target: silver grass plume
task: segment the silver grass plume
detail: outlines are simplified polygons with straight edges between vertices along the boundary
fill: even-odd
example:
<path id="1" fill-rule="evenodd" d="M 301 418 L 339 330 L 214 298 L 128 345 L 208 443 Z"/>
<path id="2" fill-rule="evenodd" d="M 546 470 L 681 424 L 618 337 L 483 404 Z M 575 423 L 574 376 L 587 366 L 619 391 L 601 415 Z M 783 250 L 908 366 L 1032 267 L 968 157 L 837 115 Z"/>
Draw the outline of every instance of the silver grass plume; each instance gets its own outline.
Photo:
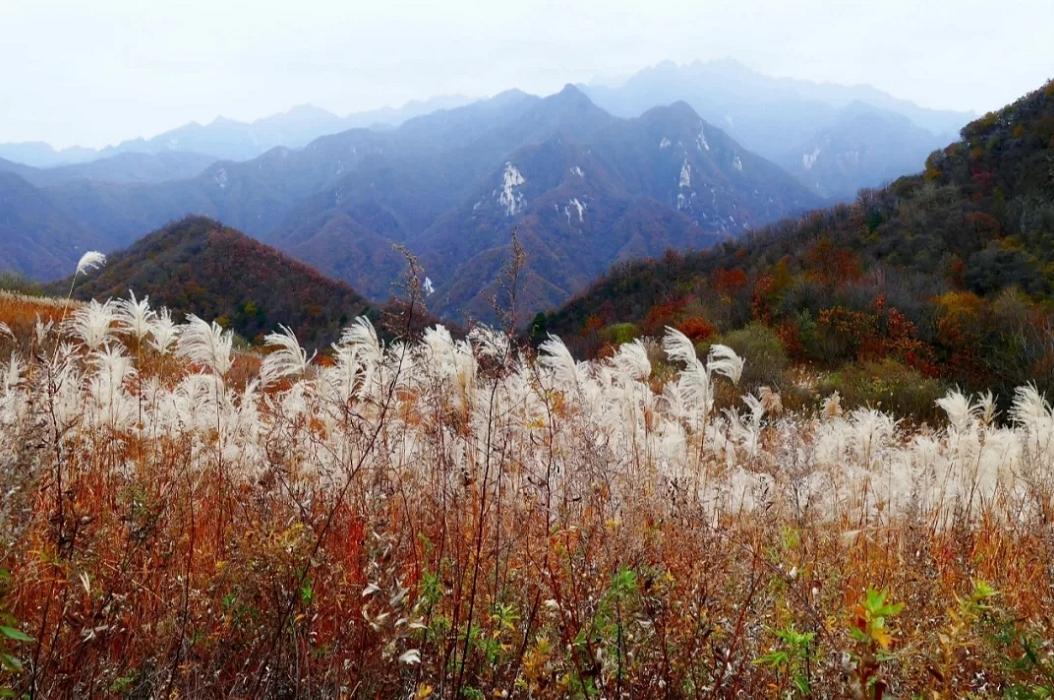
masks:
<path id="1" fill-rule="evenodd" d="M 943 397 L 936 400 L 935 404 L 946 414 L 951 428 L 958 433 L 965 433 L 971 430 L 974 424 L 975 409 L 967 397 L 958 388 L 949 390 Z"/>
<path id="2" fill-rule="evenodd" d="M 1038 390 L 1034 384 L 1029 384 L 1016 389 L 1011 409 L 1011 416 L 1017 424 L 1030 429 L 1049 420 L 1054 420 L 1054 410 L 1049 403 Z"/>
<path id="3" fill-rule="evenodd" d="M 101 267 L 106 264 L 107 258 L 105 254 L 97 251 L 87 251 L 81 257 L 76 267 L 75 276 L 85 274 L 90 271 Z"/>
<path id="4" fill-rule="evenodd" d="M 992 390 L 989 390 L 980 396 L 974 407 L 977 416 L 985 426 L 993 426 L 998 415 L 998 411 Z"/>
<path id="5" fill-rule="evenodd" d="M 539 363 L 551 371 L 556 380 L 567 387 L 579 387 L 579 374 L 576 362 L 563 341 L 557 336 L 549 334 L 548 339 L 539 345 Z"/>
<path id="6" fill-rule="evenodd" d="M 106 343 L 113 331 L 112 326 L 116 318 L 114 304 L 110 301 L 100 303 L 94 299 L 86 304 L 77 308 L 67 323 L 70 331 L 90 350 L 96 350 Z"/>
<path id="7" fill-rule="evenodd" d="M 293 331 L 287 326 L 279 325 L 279 332 L 268 334 L 264 340 L 266 347 L 276 348 L 271 353 L 265 356 L 260 369 L 260 380 L 263 386 L 268 386 L 286 377 L 301 377 L 306 373 L 314 356 L 314 353 L 309 357 L 298 341 Z"/>
<path id="8" fill-rule="evenodd" d="M 232 353 L 233 333 L 225 330 L 214 321 L 210 324 L 194 315 L 189 315 L 187 324 L 182 329 L 178 343 L 178 354 L 194 363 L 205 366 L 220 376 L 226 375 L 233 363 Z"/>
<path id="9" fill-rule="evenodd" d="M 179 328 L 173 321 L 170 312 L 166 307 L 162 307 L 154 316 L 150 323 L 150 338 L 149 343 L 153 349 L 162 355 L 167 355 L 178 338 Z"/>
<path id="10" fill-rule="evenodd" d="M 151 323 L 156 313 L 149 306 L 149 297 L 145 297 L 141 300 L 137 300 L 133 291 L 129 289 L 129 299 L 121 299 L 116 302 L 116 317 L 118 325 L 122 332 L 141 341 L 151 332 Z"/>
<path id="11" fill-rule="evenodd" d="M 713 344 L 710 349 L 707 362 L 708 371 L 726 376 L 735 384 L 739 383 L 745 363 L 744 359 L 739 357 L 730 347 L 720 344 Z"/>
<path id="12" fill-rule="evenodd" d="M 621 345 L 615 355 L 611 358 L 610 363 L 622 377 L 631 381 L 646 381 L 651 375 L 652 367 L 647 355 L 647 350 L 640 339 L 635 340 Z"/>
<path id="13" fill-rule="evenodd" d="M 669 360 L 686 365 L 676 381 L 676 392 L 671 392 L 671 395 L 676 395 L 684 408 L 694 405 L 704 416 L 709 414 L 712 407 L 713 395 L 709 369 L 698 359 L 694 346 L 688 337 L 675 328 L 667 327 L 662 346 Z"/>
<path id="14" fill-rule="evenodd" d="M 382 356 L 382 348 L 375 329 L 368 318 L 361 316 L 356 318 L 354 323 L 343 331 L 339 344 L 355 346 L 359 355 L 370 362 L 378 362 Z"/>
<path id="15" fill-rule="evenodd" d="M 665 334 L 662 345 L 663 349 L 670 361 L 684 364 L 684 365 L 691 367 L 699 362 L 694 346 L 689 338 L 682 332 L 668 325 L 665 329 Z"/>

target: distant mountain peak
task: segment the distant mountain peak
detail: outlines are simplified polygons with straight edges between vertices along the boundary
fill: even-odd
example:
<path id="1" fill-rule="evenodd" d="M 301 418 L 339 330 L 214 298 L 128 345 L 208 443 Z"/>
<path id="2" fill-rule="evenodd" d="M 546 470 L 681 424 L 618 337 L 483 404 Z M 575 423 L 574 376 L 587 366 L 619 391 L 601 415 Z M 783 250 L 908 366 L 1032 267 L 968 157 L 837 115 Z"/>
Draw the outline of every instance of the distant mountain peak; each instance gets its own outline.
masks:
<path id="1" fill-rule="evenodd" d="M 614 117 L 594 103 L 587 95 L 574 85 L 568 84 L 562 90 L 541 99 L 524 114 L 526 122 L 542 129 L 547 137 L 555 134 L 548 133 L 550 129 L 565 130 L 578 134 L 591 133 L 614 121 Z"/>
<path id="2" fill-rule="evenodd" d="M 209 124 L 209 126 L 240 126 L 244 123 L 221 115 L 217 115 Z M 197 126 L 198 122 L 191 122 L 191 125 Z"/>
<path id="3" fill-rule="evenodd" d="M 679 100 L 667 105 L 657 106 L 650 109 L 642 115 L 641 119 L 647 122 L 668 122 L 677 127 L 698 128 L 703 121 L 696 111 L 686 101 Z"/>
<path id="4" fill-rule="evenodd" d="M 594 85 L 584 87 L 596 104 L 616 116 L 627 118 L 643 114 L 656 105 L 685 99 L 706 122 L 716 126 L 748 150 L 769 159 L 798 176 L 801 182 L 825 197 L 851 198 L 859 188 L 879 186 L 893 176 L 917 170 L 931 151 L 943 143 L 972 117 L 967 113 L 927 109 L 874 88 L 766 75 L 730 57 L 681 65 L 667 61 L 638 72 L 617 86 Z M 808 177 L 801 174 L 803 155 L 811 154 L 818 142 L 830 139 L 847 145 L 843 152 L 824 145 L 824 158 L 842 164 L 838 169 L 808 167 Z M 882 147 L 870 147 L 858 137 L 866 132 L 869 125 L 884 132 Z"/>
<path id="5" fill-rule="evenodd" d="M 562 89 L 557 93 L 554 94 L 565 97 L 573 97 L 588 100 L 588 98 L 582 90 L 576 85 L 572 83 L 566 83 Z"/>
<path id="6" fill-rule="evenodd" d="M 293 107 L 284 112 L 255 120 L 251 125 L 256 126 L 266 126 L 273 123 L 291 122 L 331 121 L 335 123 L 339 122 L 341 118 L 335 114 L 325 109 L 309 103 L 304 103 Z"/>
<path id="7" fill-rule="evenodd" d="M 548 96 L 543 99 L 544 103 L 561 105 L 583 109 L 594 109 L 601 111 L 585 93 L 578 87 L 570 83 L 568 83 L 558 92 Z"/>
<path id="8" fill-rule="evenodd" d="M 297 114 L 310 114 L 334 116 L 333 113 L 325 109 L 309 103 L 302 103 L 304 104 L 295 105 L 284 113 L 288 115 Z"/>
<path id="9" fill-rule="evenodd" d="M 489 101 L 499 101 L 511 99 L 519 99 L 531 96 L 527 93 L 519 88 L 511 88 L 500 92 L 491 97 Z"/>

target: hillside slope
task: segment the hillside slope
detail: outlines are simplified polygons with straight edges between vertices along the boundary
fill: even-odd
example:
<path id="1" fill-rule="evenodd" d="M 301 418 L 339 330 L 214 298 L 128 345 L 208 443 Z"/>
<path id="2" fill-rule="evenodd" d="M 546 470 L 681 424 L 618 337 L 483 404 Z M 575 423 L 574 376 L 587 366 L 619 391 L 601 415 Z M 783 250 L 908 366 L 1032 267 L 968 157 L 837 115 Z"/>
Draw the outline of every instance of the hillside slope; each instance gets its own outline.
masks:
<path id="1" fill-rule="evenodd" d="M 1054 82 L 1020 100 L 965 127 L 961 139 L 930 157 L 924 174 L 901 178 L 882 190 L 864 192 L 857 201 L 766 228 L 737 243 L 728 243 L 708 252 L 621 265 L 555 314 L 537 317 L 534 332 L 554 331 L 567 337 L 582 351 L 594 352 L 615 333 L 657 333 L 667 324 L 695 328 L 701 339 L 757 322 L 771 330 L 791 357 L 825 367 L 891 358 L 920 372 L 970 386 L 1007 386 L 1032 381 L 1054 390 L 1054 128 Z"/>
<path id="2" fill-rule="evenodd" d="M 0 272 L 16 272 L 39 280 L 52 278 L 72 270 L 83 251 L 92 247 L 95 239 L 92 229 L 82 224 L 56 204 L 47 192 L 35 187 L 15 173 L 0 171 Z"/>
<path id="3" fill-rule="evenodd" d="M 205 319 L 220 319 L 220 323 L 252 341 L 281 324 L 291 327 L 303 344 L 316 347 L 335 340 L 341 328 L 372 307 L 348 285 L 326 278 L 309 267 L 237 231 L 204 217 L 189 217 L 147 235 L 126 250 L 113 254 L 106 266 L 78 280 L 75 296 L 82 299 L 126 298 L 130 289 L 141 298 L 148 294 L 153 305 L 164 305 L 178 314 L 193 313 Z"/>

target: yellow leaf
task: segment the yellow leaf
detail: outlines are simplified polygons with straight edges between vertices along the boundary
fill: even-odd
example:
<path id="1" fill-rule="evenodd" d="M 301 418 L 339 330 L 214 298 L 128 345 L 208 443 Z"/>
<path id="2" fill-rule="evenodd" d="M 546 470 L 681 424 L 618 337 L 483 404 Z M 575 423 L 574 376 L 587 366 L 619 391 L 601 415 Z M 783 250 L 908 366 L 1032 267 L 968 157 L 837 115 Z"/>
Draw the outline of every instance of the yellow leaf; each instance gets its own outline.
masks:
<path id="1" fill-rule="evenodd" d="M 876 629 L 872 632 L 872 636 L 877 643 L 884 649 L 888 649 L 889 646 L 892 640 L 891 635 L 883 629 Z"/>

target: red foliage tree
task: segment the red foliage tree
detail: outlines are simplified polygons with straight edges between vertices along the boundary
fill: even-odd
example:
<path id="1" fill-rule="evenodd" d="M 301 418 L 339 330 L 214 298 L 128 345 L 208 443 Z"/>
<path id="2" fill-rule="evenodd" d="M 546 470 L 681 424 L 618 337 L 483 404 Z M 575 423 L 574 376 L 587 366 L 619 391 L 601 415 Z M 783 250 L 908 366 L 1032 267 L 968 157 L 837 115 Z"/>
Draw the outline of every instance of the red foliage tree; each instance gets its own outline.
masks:
<path id="1" fill-rule="evenodd" d="M 669 325 L 675 325 L 676 319 L 687 304 L 687 299 L 679 298 L 656 304 L 649 309 L 642 323 L 642 329 L 645 334 L 654 336 L 662 334 L 664 328 Z"/>
<path id="2" fill-rule="evenodd" d="M 826 285 L 834 285 L 843 284 L 859 280 L 862 275 L 862 269 L 857 254 L 851 250 L 843 247 L 836 246 L 830 239 L 824 238 L 817 242 L 805 253 L 804 260 L 808 276 L 812 279 Z"/>
<path id="3" fill-rule="evenodd" d="M 707 340 L 715 334 L 717 329 L 704 318 L 700 316 L 694 316 L 683 320 L 675 326 L 695 343 Z"/>
<path id="4" fill-rule="evenodd" d="M 746 272 L 739 268 L 734 268 L 728 269 L 722 268 L 715 271 L 712 276 L 711 286 L 717 293 L 731 295 L 745 288 L 748 282 L 748 277 Z"/>

